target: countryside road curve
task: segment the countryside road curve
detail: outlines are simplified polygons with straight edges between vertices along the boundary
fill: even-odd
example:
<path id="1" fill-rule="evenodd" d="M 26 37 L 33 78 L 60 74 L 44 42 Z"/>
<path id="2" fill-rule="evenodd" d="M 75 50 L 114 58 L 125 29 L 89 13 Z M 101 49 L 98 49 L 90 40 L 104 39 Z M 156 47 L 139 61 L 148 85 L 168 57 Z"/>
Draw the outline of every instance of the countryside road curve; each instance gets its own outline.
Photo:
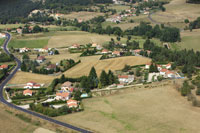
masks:
<path id="1" fill-rule="evenodd" d="M 92 132 L 78 127 L 75 127 L 75 126 L 56 120 L 51 118 L 32 111 L 21 108 L 13 104 L 6 101 L 3 96 L 3 89 L 6 84 L 11 80 L 21 66 L 21 62 L 18 58 L 14 57 L 17 64 L 17 65 L 14 69 L 6 78 L 0 85 L 0 101 L 4 104 L 10 107 L 24 112 L 37 117 L 41 118 L 41 119 L 49 121 L 49 122 L 57 124 L 74 130 L 79 132 L 86 133 L 90 133 Z M 7 47 L 9 42 L 11 39 L 11 35 L 8 33 L 6 33 L 7 38 L 3 46 L 3 48 L 6 53 L 6 54 L 10 54 L 10 52 L 9 52 Z"/>

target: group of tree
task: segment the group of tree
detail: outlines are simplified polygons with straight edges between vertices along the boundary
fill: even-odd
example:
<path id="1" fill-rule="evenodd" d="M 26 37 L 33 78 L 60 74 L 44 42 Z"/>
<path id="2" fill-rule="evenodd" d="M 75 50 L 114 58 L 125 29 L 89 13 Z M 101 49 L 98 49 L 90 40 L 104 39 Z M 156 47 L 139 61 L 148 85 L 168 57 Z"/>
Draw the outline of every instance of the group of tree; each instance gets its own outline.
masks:
<path id="1" fill-rule="evenodd" d="M 48 29 L 46 28 L 41 27 L 38 25 L 36 25 L 32 27 L 30 25 L 26 25 L 22 28 L 23 27 L 19 27 L 22 29 L 22 32 L 27 34 L 28 33 L 35 33 L 44 32 L 48 32 Z"/>
<path id="2" fill-rule="evenodd" d="M 127 35 L 131 35 L 144 36 L 148 38 L 154 38 L 152 37 L 158 38 L 162 41 L 167 42 L 176 42 L 181 40 L 180 37 L 180 30 L 178 28 L 172 27 L 165 27 L 163 24 L 162 26 L 156 25 L 153 27 L 147 23 L 143 22 L 141 22 L 140 25 L 135 27 L 131 30 L 126 30 L 125 33 Z"/>
<path id="3" fill-rule="evenodd" d="M 187 3 L 191 3 L 200 4 L 200 0 L 186 0 Z"/>
<path id="4" fill-rule="evenodd" d="M 13 55 L 10 54 L 10 55 L 7 54 L 3 52 L 4 53 L 0 53 L 0 62 L 8 62 L 13 61 L 14 58 Z"/>
<path id="5" fill-rule="evenodd" d="M 150 73 L 157 72 L 159 72 L 157 66 L 157 64 L 153 63 L 151 63 L 149 70 Z"/>
<path id="6" fill-rule="evenodd" d="M 197 18 L 197 19 L 189 23 L 189 26 L 190 30 L 195 29 L 199 29 L 200 27 L 200 17 Z"/>

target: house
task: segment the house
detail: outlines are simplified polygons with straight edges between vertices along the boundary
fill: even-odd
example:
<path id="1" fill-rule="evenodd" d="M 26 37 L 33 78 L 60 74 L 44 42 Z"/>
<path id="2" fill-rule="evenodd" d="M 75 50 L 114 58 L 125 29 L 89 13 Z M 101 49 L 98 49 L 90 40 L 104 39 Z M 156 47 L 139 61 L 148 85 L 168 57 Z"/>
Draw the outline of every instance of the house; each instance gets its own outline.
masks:
<path id="1" fill-rule="evenodd" d="M 176 76 L 177 75 L 173 72 L 168 70 L 166 73 L 166 77 L 171 78 L 175 78 Z"/>
<path id="2" fill-rule="evenodd" d="M 76 49 L 80 48 L 80 45 L 78 44 L 74 44 L 68 48 L 72 49 Z"/>
<path id="3" fill-rule="evenodd" d="M 4 64 L 0 66 L 0 70 L 7 69 L 8 69 L 8 65 L 6 64 Z"/>
<path id="4" fill-rule="evenodd" d="M 98 44 L 97 43 L 93 43 L 91 47 L 92 47 L 96 48 Z"/>
<path id="5" fill-rule="evenodd" d="M 136 49 L 134 50 L 133 51 L 134 55 L 140 55 L 140 51 L 141 53 L 142 49 Z"/>
<path id="6" fill-rule="evenodd" d="M 39 63 L 40 63 L 44 62 L 45 58 L 44 56 L 41 56 L 37 57 L 36 61 Z"/>
<path id="7" fill-rule="evenodd" d="M 46 69 L 47 70 L 56 70 L 56 66 L 57 67 L 55 64 L 51 64 L 47 66 Z"/>
<path id="8" fill-rule="evenodd" d="M 148 63 L 145 65 L 145 69 L 149 69 L 152 63 Z"/>
<path id="9" fill-rule="evenodd" d="M 117 84 L 117 88 L 123 88 L 124 86 L 124 84 Z"/>
<path id="10" fill-rule="evenodd" d="M 162 66 L 161 65 L 157 65 L 158 72 L 159 71 L 163 70 L 162 69 Z"/>
<path id="11" fill-rule="evenodd" d="M 48 47 L 44 47 L 44 48 L 39 49 L 39 52 L 48 52 L 49 48 L 48 50 Z"/>
<path id="12" fill-rule="evenodd" d="M 30 88 L 28 89 L 36 88 L 40 88 L 41 86 L 41 85 L 36 83 L 36 82 L 31 81 L 27 83 L 25 87 L 24 85 L 24 88 Z"/>
<path id="13" fill-rule="evenodd" d="M 112 55 L 116 56 L 120 56 L 121 52 L 120 54 L 120 51 L 116 51 L 112 52 Z"/>
<path id="14" fill-rule="evenodd" d="M 23 30 L 21 28 L 17 28 L 17 30 L 16 30 L 18 34 L 22 34 Z"/>
<path id="15" fill-rule="evenodd" d="M 78 101 L 70 99 L 70 100 L 67 101 L 67 104 L 69 108 L 77 108 L 78 106 Z"/>
<path id="16" fill-rule="evenodd" d="M 70 93 L 69 92 L 59 91 L 61 92 L 57 92 L 56 95 L 55 99 L 58 100 L 63 100 L 64 101 L 69 100 L 70 96 Z"/>
<path id="17" fill-rule="evenodd" d="M 168 71 L 167 69 L 161 69 L 160 72 L 161 75 L 165 76 Z"/>
<path id="18" fill-rule="evenodd" d="M 20 53 L 24 53 L 29 51 L 30 49 L 25 47 L 24 48 L 20 48 L 19 51 Z"/>
<path id="19" fill-rule="evenodd" d="M 69 90 L 72 86 L 72 83 L 68 81 L 64 83 L 63 83 L 61 87 L 61 89 L 65 91 Z"/>
<path id="20" fill-rule="evenodd" d="M 166 65 L 166 69 L 171 69 L 171 64 L 169 63 Z"/>
<path id="21" fill-rule="evenodd" d="M 110 52 L 106 49 L 103 49 L 101 53 L 104 54 L 106 54 Z"/>
<path id="22" fill-rule="evenodd" d="M 23 91 L 23 95 L 28 96 L 32 96 L 32 91 L 29 89 L 27 89 Z"/>
<path id="23" fill-rule="evenodd" d="M 120 83 L 130 83 L 134 81 L 134 75 L 118 75 L 118 79 Z"/>
<path id="24" fill-rule="evenodd" d="M 0 33 L 0 38 L 6 38 L 6 34 L 4 33 Z"/>

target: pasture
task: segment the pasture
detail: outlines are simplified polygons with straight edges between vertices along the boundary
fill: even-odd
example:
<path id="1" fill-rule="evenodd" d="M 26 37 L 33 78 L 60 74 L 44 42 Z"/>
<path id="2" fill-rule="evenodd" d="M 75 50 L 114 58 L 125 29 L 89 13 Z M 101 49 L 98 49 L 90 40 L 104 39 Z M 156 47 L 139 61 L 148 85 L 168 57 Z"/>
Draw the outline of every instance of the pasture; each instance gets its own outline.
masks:
<path id="1" fill-rule="evenodd" d="M 1 38 L 0 39 L 0 46 L 2 46 L 4 42 L 5 39 Z"/>
<path id="2" fill-rule="evenodd" d="M 189 19 L 190 21 L 195 20 L 198 16 L 199 18 L 200 9 L 200 5 L 198 4 L 190 4 L 185 2 L 187 1 L 183 0 L 172 0 L 169 4 L 165 5 L 166 11 L 164 12 L 160 11 L 158 12 L 153 15 L 152 16 L 153 19 L 159 22 L 168 23 L 172 23 L 171 25 L 175 24 L 175 27 L 179 22 L 179 25 L 183 25 L 185 23 L 183 23 L 185 19 Z"/>
<path id="3" fill-rule="evenodd" d="M 95 17 L 102 16 L 104 16 L 104 13 L 92 12 L 80 11 L 82 12 L 73 12 L 69 14 L 63 15 L 61 18 L 69 19 L 74 20 L 75 19 L 79 19 L 85 21 L 89 20 Z"/>
<path id="4" fill-rule="evenodd" d="M 82 100 L 85 108 L 83 112 L 57 117 L 56 119 L 76 125 L 82 127 L 88 128 L 96 132 L 117 133 L 115 132 L 138 133 L 155 133 L 168 132 L 175 133 L 185 132 L 183 133 L 199 132 L 200 128 L 199 126 L 200 112 L 199 108 L 192 107 L 190 103 L 175 90 L 172 85 L 166 85 L 162 87 L 150 88 L 142 88 L 132 89 L 134 88 L 127 89 L 122 93 L 104 97 L 99 97 L 88 99 Z"/>
<path id="5" fill-rule="evenodd" d="M 21 26 L 24 26 L 24 24 L 0 24 L 0 29 L 13 28 L 17 28 Z"/>
<path id="6" fill-rule="evenodd" d="M 130 9 L 130 6 L 120 5 L 111 4 L 108 8 L 109 9 L 114 9 L 118 12 L 120 12 L 124 10 Z"/>
<path id="7" fill-rule="evenodd" d="M 124 64 L 130 65 L 132 66 L 145 64 L 151 62 L 151 60 L 147 58 L 136 56 L 131 56 L 115 58 L 110 59 L 100 60 L 98 59 L 102 56 L 91 56 L 87 57 L 81 57 L 81 63 L 75 66 L 64 73 L 66 77 L 79 77 L 81 76 L 88 75 L 91 68 L 94 66 L 98 75 L 100 75 L 101 71 L 104 70 L 106 71 L 111 70 L 113 71 L 121 69 L 126 65 Z"/>

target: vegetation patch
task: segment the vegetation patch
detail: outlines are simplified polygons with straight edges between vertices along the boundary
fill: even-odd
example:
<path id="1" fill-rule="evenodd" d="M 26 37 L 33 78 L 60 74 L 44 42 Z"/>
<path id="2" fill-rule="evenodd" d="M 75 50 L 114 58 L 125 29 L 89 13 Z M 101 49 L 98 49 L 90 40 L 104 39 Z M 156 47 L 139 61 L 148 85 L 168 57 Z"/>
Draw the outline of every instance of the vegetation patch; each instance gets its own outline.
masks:
<path id="1" fill-rule="evenodd" d="M 44 48 L 48 43 L 48 39 L 39 39 L 27 40 L 29 39 L 25 40 L 26 39 L 22 40 L 18 40 L 14 39 L 10 41 L 12 42 L 9 43 L 9 47 L 20 48 L 26 47 L 29 48 Z"/>

